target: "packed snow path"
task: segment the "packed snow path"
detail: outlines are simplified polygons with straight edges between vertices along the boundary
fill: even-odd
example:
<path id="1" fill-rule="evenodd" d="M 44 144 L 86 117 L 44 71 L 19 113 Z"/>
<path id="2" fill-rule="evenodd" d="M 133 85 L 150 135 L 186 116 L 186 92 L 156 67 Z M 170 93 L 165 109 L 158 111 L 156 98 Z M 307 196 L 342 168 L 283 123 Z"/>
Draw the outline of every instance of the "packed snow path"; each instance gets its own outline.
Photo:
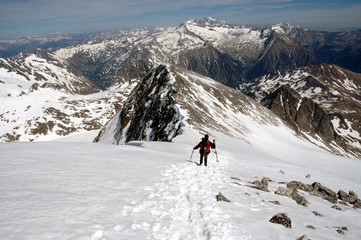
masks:
<path id="1" fill-rule="evenodd" d="M 305 234 L 311 239 L 360 239 L 361 231 L 359 227 L 360 211 L 349 206 L 338 205 L 342 210 L 331 208 L 334 204 L 306 193 L 302 193 L 310 203 L 308 207 L 301 206 L 291 199 L 274 193 L 279 186 L 285 186 L 285 182 L 296 180 L 307 183 L 320 182 L 336 190 L 341 189 L 361 192 L 359 177 L 360 161 L 324 155 L 309 149 L 303 154 L 289 154 L 306 160 L 315 155 L 322 160 L 327 159 L 328 167 L 318 168 L 316 164 L 323 161 L 316 161 L 309 167 L 302 167 L 305 161 L 290 162 L 256 151 L 247 144 L 242 145 L 230 139 L 219 143 L 219 164 L 215 160 L 215 154 L 210 154 L 208 167 L 199 166 L 189 160 L 191 146 L 183 143 L 140 142 L 122 146 L 101 144 L 49 142 L 0 144 L 0 204 L 0 223 L 1 239 L 77 239 L 81 240 L 144 239 L 280 239 L 296 239 Z M 292 219 L 292 229 L 268 222 L 271 217 L 281 212 L 287 212 Z M 274 181 L 269 183 L 269 192 L 260 191 L 248 186 L 253 181 L 267 176 Z M 216 196 L 220 192 L 232 202 L 216 202 Z M 348 227 L 344 235 L 340 235 L 335 227 Z M 195 153 L 192 160 L 198 162 L 199 155 Z M 321 213 L 323 217 L 315 216 L 313 210 Z M 311 224 L 315 229 L 307 228 Z M 276 206 L 275 200 L 281 204 Z"/>
<path id="2" fill-rule="evenodd" d="M 133 218 L 133 224 L 125 231 L 147 231 L 152 230 L 154 239 L 227 239 L 226 235 L 228 226 L 227 221 L 228 215 L 224 214 L 219 205 L 224 203 L 216 201 L 216 196 L 221 189 L 221 185 L 226 181 L 226 176 L 222 173 L 224 169 L 221 165 L 211 166 L 199 166 L 193 162 L 188 162 L 175 164 L 162 172 L 160 181 L 153 186 L 147 187 L 144 190 L 148 192 L 148 199 L 138 204 L 131 206 L 124 206 L 122 216 Z M 143 216 L 147 213 L 151 215 L 152 223 L 145 222 L 143 217 L 138 220 L 136 215 Z"/>

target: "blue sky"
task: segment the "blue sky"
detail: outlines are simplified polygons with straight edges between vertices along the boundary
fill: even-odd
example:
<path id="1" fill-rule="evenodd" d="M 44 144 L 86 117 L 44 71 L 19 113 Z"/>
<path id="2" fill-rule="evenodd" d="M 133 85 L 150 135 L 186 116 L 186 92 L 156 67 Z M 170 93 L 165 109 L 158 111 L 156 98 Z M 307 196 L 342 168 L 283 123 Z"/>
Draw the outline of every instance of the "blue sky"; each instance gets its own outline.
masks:
<path id="1" fill-rule="evenodd" d="M 66 32 L 111 29 L 121 29 L 176 25 L 190 19 L 202 19 L 208 16 L 231 23 L 240 24 L 265 25 L 286 22 L 311 29 L 330 29 L 361 28 L 361 0 L 308 0 L 304 1 L 292 0 L 165 0 L 0 0 L 0 39 L 8 39 L 35 34 L 46 34 L 54 32 Z"/>

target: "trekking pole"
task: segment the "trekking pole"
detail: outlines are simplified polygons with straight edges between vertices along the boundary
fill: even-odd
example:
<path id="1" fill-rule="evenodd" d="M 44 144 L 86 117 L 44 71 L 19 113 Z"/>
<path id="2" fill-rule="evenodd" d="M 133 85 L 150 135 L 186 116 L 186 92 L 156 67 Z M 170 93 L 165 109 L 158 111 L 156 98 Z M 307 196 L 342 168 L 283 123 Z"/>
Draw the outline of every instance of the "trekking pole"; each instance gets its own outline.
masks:
<path id="1" fill-rule="evenodd" d="M 192 154 L 193 156 L 194 149 L 193 149 L 190 157 L 190 161 L 192 158 Z"/>
<path id="2" fill-rule="evenodd" d="M 217 149 L 216 151 L 216 147 L 215 145 L 215 150 L 216 158 L 216 162 L 219 162 L 218 158 Z M 215 140 L 212 141 L 215 143 Z"/>

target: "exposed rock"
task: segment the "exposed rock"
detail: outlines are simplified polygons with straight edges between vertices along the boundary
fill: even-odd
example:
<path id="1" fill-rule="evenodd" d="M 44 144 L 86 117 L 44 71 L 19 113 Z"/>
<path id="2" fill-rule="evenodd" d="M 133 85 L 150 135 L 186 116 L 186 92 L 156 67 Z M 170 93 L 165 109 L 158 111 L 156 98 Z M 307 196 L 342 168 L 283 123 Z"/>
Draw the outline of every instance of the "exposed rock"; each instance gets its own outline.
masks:
<path id="1" fill-rule="evenodd" d="M 332 116 L 328 114 L 316 103 L 311 99 L 307 98 L 303 98 L 294 90 L 288 85 L 284 85 L 272 93 L 271 93 L 260 102 L 271 110 L 285 121 L 297 131 L 305 132 L 319 136 L 327 143 L 336 140 L 337 135 L 333 127 L 331 120 L 332 120 Z"/>
<path id="2" fill-rule="evenodd" d="M 336 205 L 333 205 L 331 208 L 341 211 L 342 209 Z"/>
<path id="3" fill-rule="evenodd" d="M 270 219 L 270 222 L 284 225 L 287 228 L 292 228 L 292 222 L 290 218 L 287 214 L 288 213 L 279 213 L 275 215 Z"/>
<path id="4" fill-rule="evenodd" d="M 307 225 L 306 227 L 310 229 L 314 229 L 316 228 L 312 225 Z"/>
<path id="5" fill-rule="evenodd" d="M 317 216 L 321 217 L 324 216 L 320 213 L 316 211 L 313 211 L 312 213 Z"/>
<path id="6" fill-rule="evenodd" d="M 177 135 L 181 122 L 181 116 L 174 97 L 176 90 L 172 84 L 175 80 L 166 65 L 159 65 L 152 69 L 133 90 L 129 97 L 125 102 L 121 111 L 120 112 L 116 131 L 113 137 L 117 140 L 117 144 L 134 140 L 161 141 L 170 141 Z M 104 128 L 95 140 L 95 142 L 98 142 L 105 132 Z"/>
<path id="7" fill-rule="evenodd" d="M 345 191 L 341 190 L 339 190 L 337 194 L 338 199 L 341 200 L 340 203 L 340 204 L 347 205 L 347 203 L 353 204 L 355 208 L 361 208 L 361 200 L 359 199 L 357 194 L 353 191 L 349 191 L 348 195 Z"/>
<path id="8" fill-rule="evenodd" d="M 345 226 L 341 226 L 343 227 L 335 227 L 338 229 L 336 231 L 340 234 L 344 235 L 346 233 L 343 231 L 348 231 L 348 228 Z"/>
<path id="9" fill-rule="evenodd" d="M 273 31 L 268 37 L 265 43 L 265 49 L 260 53 L 260 57 L 256 63 L 249 68 L 247 73 L 247 77 L 251 79 L 255 77 L 259 77 L 280 68 L 294 66 L 306 66 L 312 64 L 317 63 L 317 59 L 310 50 L 292 40 L 292 38 L 278 33 Z"/>
<path id="10" fill-rule="evenodd" d="M 358 195 L 353 191 L 349 191 L 349 202 L 353 204 L 354 203 L 358 200 L 359 200 L 358 197 Z"/>
<path id="11" fill-rule="evenodd" d="M 221 201 L 230 202 L 230 200 L 228 200 L 220 191 L 217 196 L 216 194 L 216 197 L 217 201 Z"/>
<path id="12" fill-rule="evenodd" d="M 309 178 L 312 176 L 309 174 L 308 174 L 304 177 Z"/>
<path id="13" fill-rule="evenodd" d="M 264 191 L 269 192 L 268 185 L 269 178 L 265 178 L 265 176 L 261 181 L 257 180 L 251 183 L 255 185 L 254 186 L 250 185 L 249 186 L 249 187 L 256 188 L 256 189 Z"/>
<path id="14" fill-rule="evenodd" d="M 179 56 L 178 65 L 193 71 L 212 78 L 228 86 L 236 88 L 242 83 L 243 79 L 243 66 L 241 62 L 236 59 L 232 58 L 228 53 L 223 53 L 215 48 L 215 47 L 208 43 L 204 48 L 199 48 L 187 51 L 186 53 Z"/>
<path id="15" fill-rule="evenodd" d="M 240 181 L 242 180 L 236 177 L 231 177 L 231 179 Z"/>
<path id="16" fill-rule="evenodd" d="M 299 240 L 310 240 L 305 233 L 304 235 L 296 239 Z"/>
<path id="17" fill-rule="evenodd" d="M 275 194 L 283 196 L 286 196 L 293 199 L 294 200 L 299 204 L 305 206 L 306 208 L 309 203 L 307 199 L 299 194 L 297 190 L 298 189 L 287 187 L 279 187 L 275 192 Z"/>
<path id="18" fill-rule="evenodd" d="M 280 186 L 275 192 L 275 194 L 283 196 L 292 197 L 292 195 L 294 191 L 294 189 L 288 187 L 284 187 Z"/>
<path id="19" fill-rule="evenodd" d="M 269 201 L 269 202 L 274 204 L 276 205 L 280 205 L 282 204 L 278 201 Z"/>
<path id="20" fill-rule="evenodd" d="M 297 181 L 292 181 L 288 183 L 287 186 L 288 187 L 290 188 L 302 190 L 307 192 L 311 192 L 313 188 L 312 187 L 311 185 L 302 183 L 303 182 Z"/>
<path id="21" fill-rule="evenodd" d="M 326 200 L 332 203 L 337 203 L 337 195 L 335 192 L 328 188 L 324 186 L 317 182 L 316 182 L 312 184 L 313 189 L 311 193 L 312 194 L 321 197 Z"/>
<path id="22" fill-rule="evenodd" d="M 350 198 L 349 200 L 349 194 L 348 194 L 344 191 L 343 190 L 339 190 L 337 194 L 338 198 L 339 199 L 346 202 L 349 202 Z"/>
<path id="23" fill-rule="evenodd" d="M 344 201 L 339 201 L 339 204 L 346 205 L 344 206 L 348 206 L 348 203 Z"/>
<path id="24" fill-rule="evenodd" d="M 359 198 L 354 204 L 354 208 L 361 208 L 361 201 Z"/>
<path id="25" fill-rule="evenodd" d="M 309 203 L 307 199 L 299 194 L 297 191 L 294 191 L 292 197 L 292 199 L 296 201 L 297 203 L 297 204 L 307 207 Z"/>

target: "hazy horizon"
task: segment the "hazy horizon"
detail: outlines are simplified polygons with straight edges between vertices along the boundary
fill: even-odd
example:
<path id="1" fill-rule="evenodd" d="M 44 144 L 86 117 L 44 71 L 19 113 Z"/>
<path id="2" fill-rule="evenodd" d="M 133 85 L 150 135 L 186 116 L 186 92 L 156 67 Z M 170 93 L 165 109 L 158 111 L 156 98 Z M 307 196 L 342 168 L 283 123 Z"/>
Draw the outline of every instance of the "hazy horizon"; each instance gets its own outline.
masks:
<path id="1" fill-rule="evenodd" d="M 136 1 L 130 0 L 105 0 L 101 1 L 93 0 L 65 0 L 61 1 L 27 0 L 2 0 L 0 4 L 0 39 L 12 39 L 35 35 L 48 35 L 52 33 L 63 32 L 63 33 L 97 31 L 165 26 L 172 26 L 180 24 L 189 19 L 202 19 L 209 16 L 231 24 L 248 25 L 270 25 L 285 22 L 312 30 L 339 30 L 343 31 L 361 29 L 361 3 L 357 0 L 346 0 L 342 1 L 330 0 L 308 0 L 304 1 L 294 0 L 204 0 L 196 1 L 186 0 L 177 2 L 170 0 L 154 0 L 150 1 L 140 0 Z"/>

